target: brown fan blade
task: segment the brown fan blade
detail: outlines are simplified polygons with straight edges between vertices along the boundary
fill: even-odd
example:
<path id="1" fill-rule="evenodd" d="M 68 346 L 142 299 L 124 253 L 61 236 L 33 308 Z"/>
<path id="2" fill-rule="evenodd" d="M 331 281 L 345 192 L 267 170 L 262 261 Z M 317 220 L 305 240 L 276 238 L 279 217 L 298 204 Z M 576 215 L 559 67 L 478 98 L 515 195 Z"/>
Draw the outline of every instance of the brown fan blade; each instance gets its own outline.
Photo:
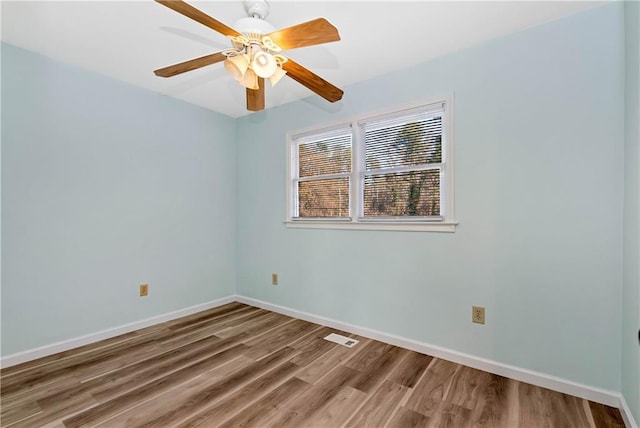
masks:
<path id="1" fill-rule="evenodd" d="M 259 77 L 258 78 L 258 83 L 259 89 L 254 90 L 247 88 L 246 93 L 247 109 L 250 111 L 259 111 L 265 109 L 265 100 L 264 79 Z"/>
<path id="2" fill-rule="evenodd" d="M 200 23 L 226 36 L 237 36 L 241 34 L 232 28 L 213 18 L 181 0 L 157 0 L 155 1 L 175 11 Z"/>
<path id="3" fill-rule="evenodd" d="M 320 18 L 273 32 L 267 35 L 280 47 L 285 50 L 309 46 L 341 40 L 338 31 L 338 30 L 324 18 Z"/>
<path id="4" fill-rule="evenodd" d="M 154 74 L 160 77 L 171 77 L 177 75 L 203 67 L 225 60 L 227 57 L 220 52 L 208 55 L 176 64 L 155 70 Z"/>
<path id="5" fill-rule="evenodd" d="M 344 92 L 340 89 L 328 82 L 309 70 L 289 58 L 281 67 L 286 71 L 288 76 L 327 100 L 331 102 L 335 102 L 341 99 Z"/>

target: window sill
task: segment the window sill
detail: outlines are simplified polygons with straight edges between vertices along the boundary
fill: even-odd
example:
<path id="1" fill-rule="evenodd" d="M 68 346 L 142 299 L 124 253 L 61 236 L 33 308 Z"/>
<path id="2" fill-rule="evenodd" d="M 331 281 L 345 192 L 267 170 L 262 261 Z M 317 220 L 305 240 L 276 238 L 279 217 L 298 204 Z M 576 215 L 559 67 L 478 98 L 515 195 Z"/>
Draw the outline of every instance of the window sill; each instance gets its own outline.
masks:
<path id="1" fill-rule="evenodd" d="M 308 221 L 300 220 L 298 221 L 285 221 L 286 228 L 303 229 L 323 229 L 346 230 L 366 230 L 389 231 L 436 232 L 445 232 L 454 233 L 458 222 L 417 223 L 405 222 L 356 222 L 334 221 Z"/>

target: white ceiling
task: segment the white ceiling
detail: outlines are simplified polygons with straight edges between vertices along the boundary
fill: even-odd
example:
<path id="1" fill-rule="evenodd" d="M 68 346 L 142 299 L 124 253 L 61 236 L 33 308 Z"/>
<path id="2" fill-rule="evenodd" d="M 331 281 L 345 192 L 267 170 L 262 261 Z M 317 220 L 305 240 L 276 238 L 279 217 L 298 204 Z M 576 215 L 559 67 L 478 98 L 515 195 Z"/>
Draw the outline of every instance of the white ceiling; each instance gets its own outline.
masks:
<path id="1" fill-rule="evenodd" d="M 142 87 L 234 117 L 249 114 L 245 109 L 244 90 L 217 64 L 167 79 L 156 77 L 151 70 L 222 50 L 230 46 L 224 36 L 153 1 L 43 1 L 2 1 L 2 41 Z M 325 17 L 338 28 L 342 41 L 289 51 L 285 54 L 342 89 L 348 98 L 348 85 L 403 68 L 467 47 L 574 13 L 599 3 L 592 1 L 505 1 L 495 2 L 473 1 L 417 1 L 409 2 L 349 1 L 272 1 L 268 20 L 277 28 L 283 28 L 319 17 Z M 245 15 L 241 0 L 229 1 L 190 1 L 192 5 L 230 26 Z M 266 89 L 266 108 L 317 95 L 290 79 L 283 79 L 277 87 Z"/>

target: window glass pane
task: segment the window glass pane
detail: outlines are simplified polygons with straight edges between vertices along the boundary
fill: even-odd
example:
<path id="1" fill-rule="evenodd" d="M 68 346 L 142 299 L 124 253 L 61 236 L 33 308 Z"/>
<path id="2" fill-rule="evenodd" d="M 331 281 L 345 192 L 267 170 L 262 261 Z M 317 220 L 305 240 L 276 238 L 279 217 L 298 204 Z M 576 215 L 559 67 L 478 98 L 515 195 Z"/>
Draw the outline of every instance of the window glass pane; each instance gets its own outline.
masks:
<path id="1" fill-rule="evenodd" d="M 385 216 L 440 216 L 440 169 L 431 170 L 369 176 L 364 177 L 364 217 Z"/>
<path id="2" fill-rule="evenodd" d="M 303 181 L 298 183 L 298 213 L 299 217 L 349 217 L 349 177 L 332 179 L 308 181 Z"/>
<path id="3" fill-rule="evenodd" d="M 401 167 L 442 162 L 442 116 L 428 116 L 421 120 L 416 120 L 382 127 L 376 124 L 366 125 L 364 129 L 365 136 L 366 166 L 367 171 L 379 169 Z"/>
<path id="4" fill-rule="evenodd" d="M 342 135 L 311 142 L 298 144 L 298 157 L 299 173 L 298 177 L 309 177 L 327 174 L 348 173 L 351 171 L 351 135 Z"/>

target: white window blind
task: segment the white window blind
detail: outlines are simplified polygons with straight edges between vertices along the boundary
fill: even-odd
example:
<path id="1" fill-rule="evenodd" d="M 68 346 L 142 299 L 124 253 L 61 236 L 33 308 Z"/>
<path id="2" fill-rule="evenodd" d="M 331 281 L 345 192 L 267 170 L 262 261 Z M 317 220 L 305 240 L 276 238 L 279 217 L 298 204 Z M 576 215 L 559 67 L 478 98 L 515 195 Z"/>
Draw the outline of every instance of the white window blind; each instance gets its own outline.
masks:
<path id="1" fill-rule="evenodd" d="M 352 147 L 352 138 L 350 128 L 343 128 L 323 134 L 299 139 L 296 143 L 297 149 L 297 174 L 294 180 L 296 188 L 297 200 L 295 217 L 302 218 L 348 218 L 350 214 L 349 206 L 350 200 L 350 186 L 349 179 L 351 171 Z"/>
<path id="2" fill-rule="evenodd" d="M 422 217 L 426 219 L 437 220 L 441 218 L 441 206 L 440 202 L 442 166 L 442 110 L 414 112 L 395 117 L 361 122 L 360 125 L 364 139 L 365 164 L 362 206 L 362 219 L 372 218 Z"/>

